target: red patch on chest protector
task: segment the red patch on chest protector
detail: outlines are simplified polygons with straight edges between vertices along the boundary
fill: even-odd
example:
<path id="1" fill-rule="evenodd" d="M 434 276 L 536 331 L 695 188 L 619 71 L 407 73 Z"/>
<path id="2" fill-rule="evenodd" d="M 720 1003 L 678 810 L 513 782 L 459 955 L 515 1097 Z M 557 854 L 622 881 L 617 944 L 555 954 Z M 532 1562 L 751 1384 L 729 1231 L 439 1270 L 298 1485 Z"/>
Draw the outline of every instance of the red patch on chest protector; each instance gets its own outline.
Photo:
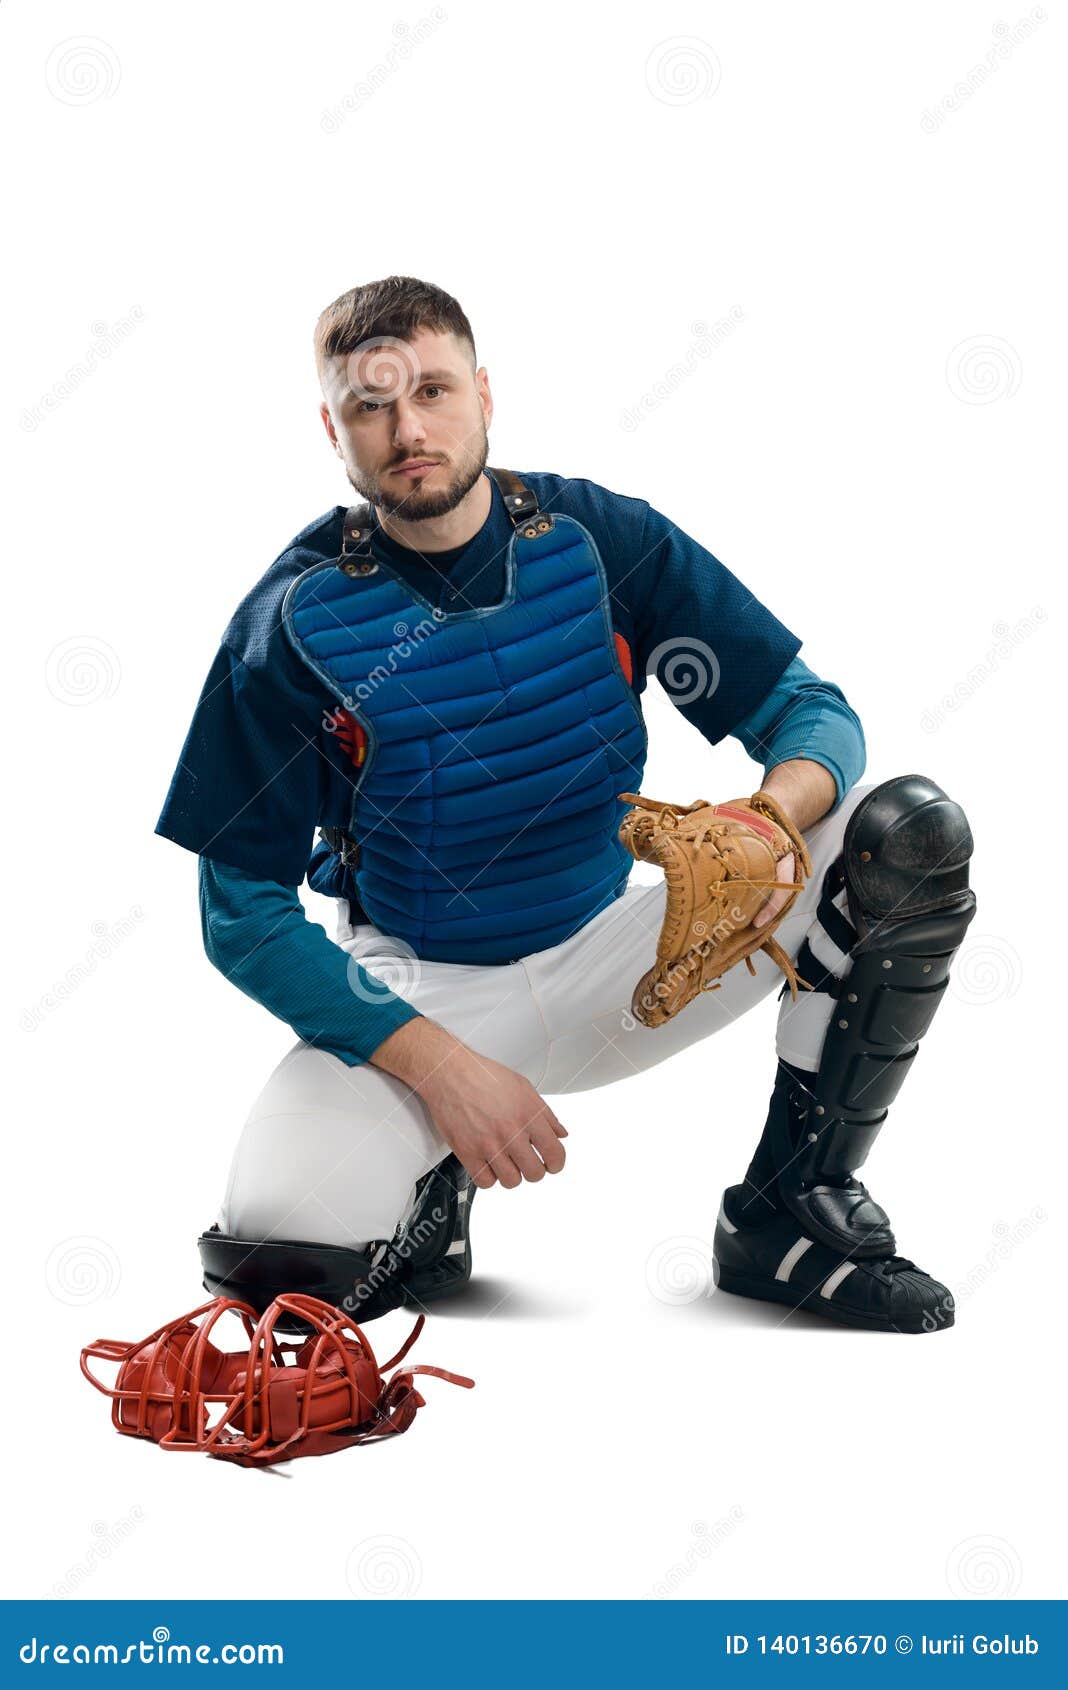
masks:
<path id="1" fill-rule="evenodd" d="M 339 708 L 327 720 L 328 726 L 354 766 L 359 767 L 365 762 L 368 741 L 366 731 L 345 709 Z"/>

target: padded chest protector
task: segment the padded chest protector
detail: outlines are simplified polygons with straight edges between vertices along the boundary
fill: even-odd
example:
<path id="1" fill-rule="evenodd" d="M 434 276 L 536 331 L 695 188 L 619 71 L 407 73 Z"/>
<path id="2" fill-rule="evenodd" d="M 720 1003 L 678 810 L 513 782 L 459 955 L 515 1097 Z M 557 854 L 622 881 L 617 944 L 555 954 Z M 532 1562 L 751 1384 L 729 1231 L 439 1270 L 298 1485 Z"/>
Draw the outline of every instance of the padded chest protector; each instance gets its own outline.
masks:
<path id="1" fill-rule="evenodd" d="M 346 830 L 359 851 L 355 876 L 361 903 L 371 921 L 428 960 L 486 964 L 506 963 L 564 940 L 623 893 L 632 861 L 616 836 L 625 808 L 617 795 L 640 786 L 647 741 L 638 701 L 621 667 L 610 616 L 604 569 L 593 538 L 582 524 L 562 514 L 545 515 L 519 478 L 494 470 L 515 528 L 506 558 L 504 598 L 495 606 L 445 613 L 419 596 L 369 550 L 373 516 L 365 505 L 347 513 L 345 550 L 339 560 L 314 566 L 292 584 L 282 614 L 295 650 L 327 686 L 367 739 Z"/>

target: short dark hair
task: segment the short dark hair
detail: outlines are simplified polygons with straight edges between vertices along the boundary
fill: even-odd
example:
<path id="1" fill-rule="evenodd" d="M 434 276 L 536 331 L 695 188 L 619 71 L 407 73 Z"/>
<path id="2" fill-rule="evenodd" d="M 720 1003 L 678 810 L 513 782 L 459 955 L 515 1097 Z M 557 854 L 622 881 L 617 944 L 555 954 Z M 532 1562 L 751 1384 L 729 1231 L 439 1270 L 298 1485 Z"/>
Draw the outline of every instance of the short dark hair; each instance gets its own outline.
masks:
<path id="1" fill-rule="evenodd" d="M 469 346 L 473 363 L 478 363 L 470 321 L 457 301 L 439 287 L 412 277 L 393 276 L 356 287 L 341 295 L 322 311 L 315 326 L 314 343 L 317 368 L 321 374 L 325 361 L 332 356 L 349 354 L 366 341 L 386 336 L 409 342 L 423 328 L 440 333 L 452 332 Z"/>

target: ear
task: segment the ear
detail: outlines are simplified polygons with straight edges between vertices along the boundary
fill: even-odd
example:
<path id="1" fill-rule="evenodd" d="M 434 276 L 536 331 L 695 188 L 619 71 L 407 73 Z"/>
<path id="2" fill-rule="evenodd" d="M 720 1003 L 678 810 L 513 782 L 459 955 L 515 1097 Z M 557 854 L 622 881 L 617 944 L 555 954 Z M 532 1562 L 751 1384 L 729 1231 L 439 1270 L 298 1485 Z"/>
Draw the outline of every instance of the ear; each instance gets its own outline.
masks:
<path id="1" fill-rule="evenodd" d="M 328 405 L 324 399 L 320 406 L 320 415 L 329 439 L 336 452 L 341 456 L 341 451 L 336 432 Z"/>
<path id="2" fill-rule="evenodd" d="M 485 424 L 488 429 L 493 417 L 494 407 L 486 369 L 483 365 L 476 372 L 475 381 L 483 411 Z"/>

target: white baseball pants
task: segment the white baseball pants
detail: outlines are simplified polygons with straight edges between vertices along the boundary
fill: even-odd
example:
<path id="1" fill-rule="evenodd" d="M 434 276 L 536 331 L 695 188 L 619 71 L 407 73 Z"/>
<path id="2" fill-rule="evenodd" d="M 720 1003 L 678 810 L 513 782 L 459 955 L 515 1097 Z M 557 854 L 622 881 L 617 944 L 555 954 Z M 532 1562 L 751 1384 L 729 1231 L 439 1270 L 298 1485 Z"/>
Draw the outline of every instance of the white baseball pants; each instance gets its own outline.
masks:
<path id="1" fill-rule="evenodd" d="M 630 1015 L 632 988 L 653 963 L 666 900 L 663 879 L 652 885 L 631 884 L 622 897 L 561 944 L 505 966 L 466 965 L 418 960 L 372 925 L 350 926 L 344 902 L 336 941 L 362 966 L 473 1049 L 517 1070 L 546 1098 L 605 1086 L 662 1063 L 677 1051 L 714 1034 L 782 985 L 782 973 L 764 953 L 754 954 L 755 977 L 741 963 L 728 972 L 718 990 L 703 994 L 664 1026 L 649 1030 Z M 368 1063 L 353 1067 L 300 1041 L 279 1064 L 255 1102 L 236 1148 L 218 1223 L 222 1231 L 246 1240 L 297 1239 L 353 1248 L 391 1237 L 413 1201 L 415 1182 L 449 1153 L 420 1098 L 398 1079 Z M 806 833 L 814 873 L 774 936 L 793 960 L 806 936 L 818 960 L 840 977 L 849 961 L 818 924 L 816 913 L 825 871 L 840 853 L 848 817 L 871 787 L 852 788 L 838 808 Z M 834 1000 L 801 989 L 796 1004 L 787 993 L 780 1006 L 775 1044 L 780 1058 L 815 1071 Z M 835 901 L 844 911 L 844 891 Z"/>

